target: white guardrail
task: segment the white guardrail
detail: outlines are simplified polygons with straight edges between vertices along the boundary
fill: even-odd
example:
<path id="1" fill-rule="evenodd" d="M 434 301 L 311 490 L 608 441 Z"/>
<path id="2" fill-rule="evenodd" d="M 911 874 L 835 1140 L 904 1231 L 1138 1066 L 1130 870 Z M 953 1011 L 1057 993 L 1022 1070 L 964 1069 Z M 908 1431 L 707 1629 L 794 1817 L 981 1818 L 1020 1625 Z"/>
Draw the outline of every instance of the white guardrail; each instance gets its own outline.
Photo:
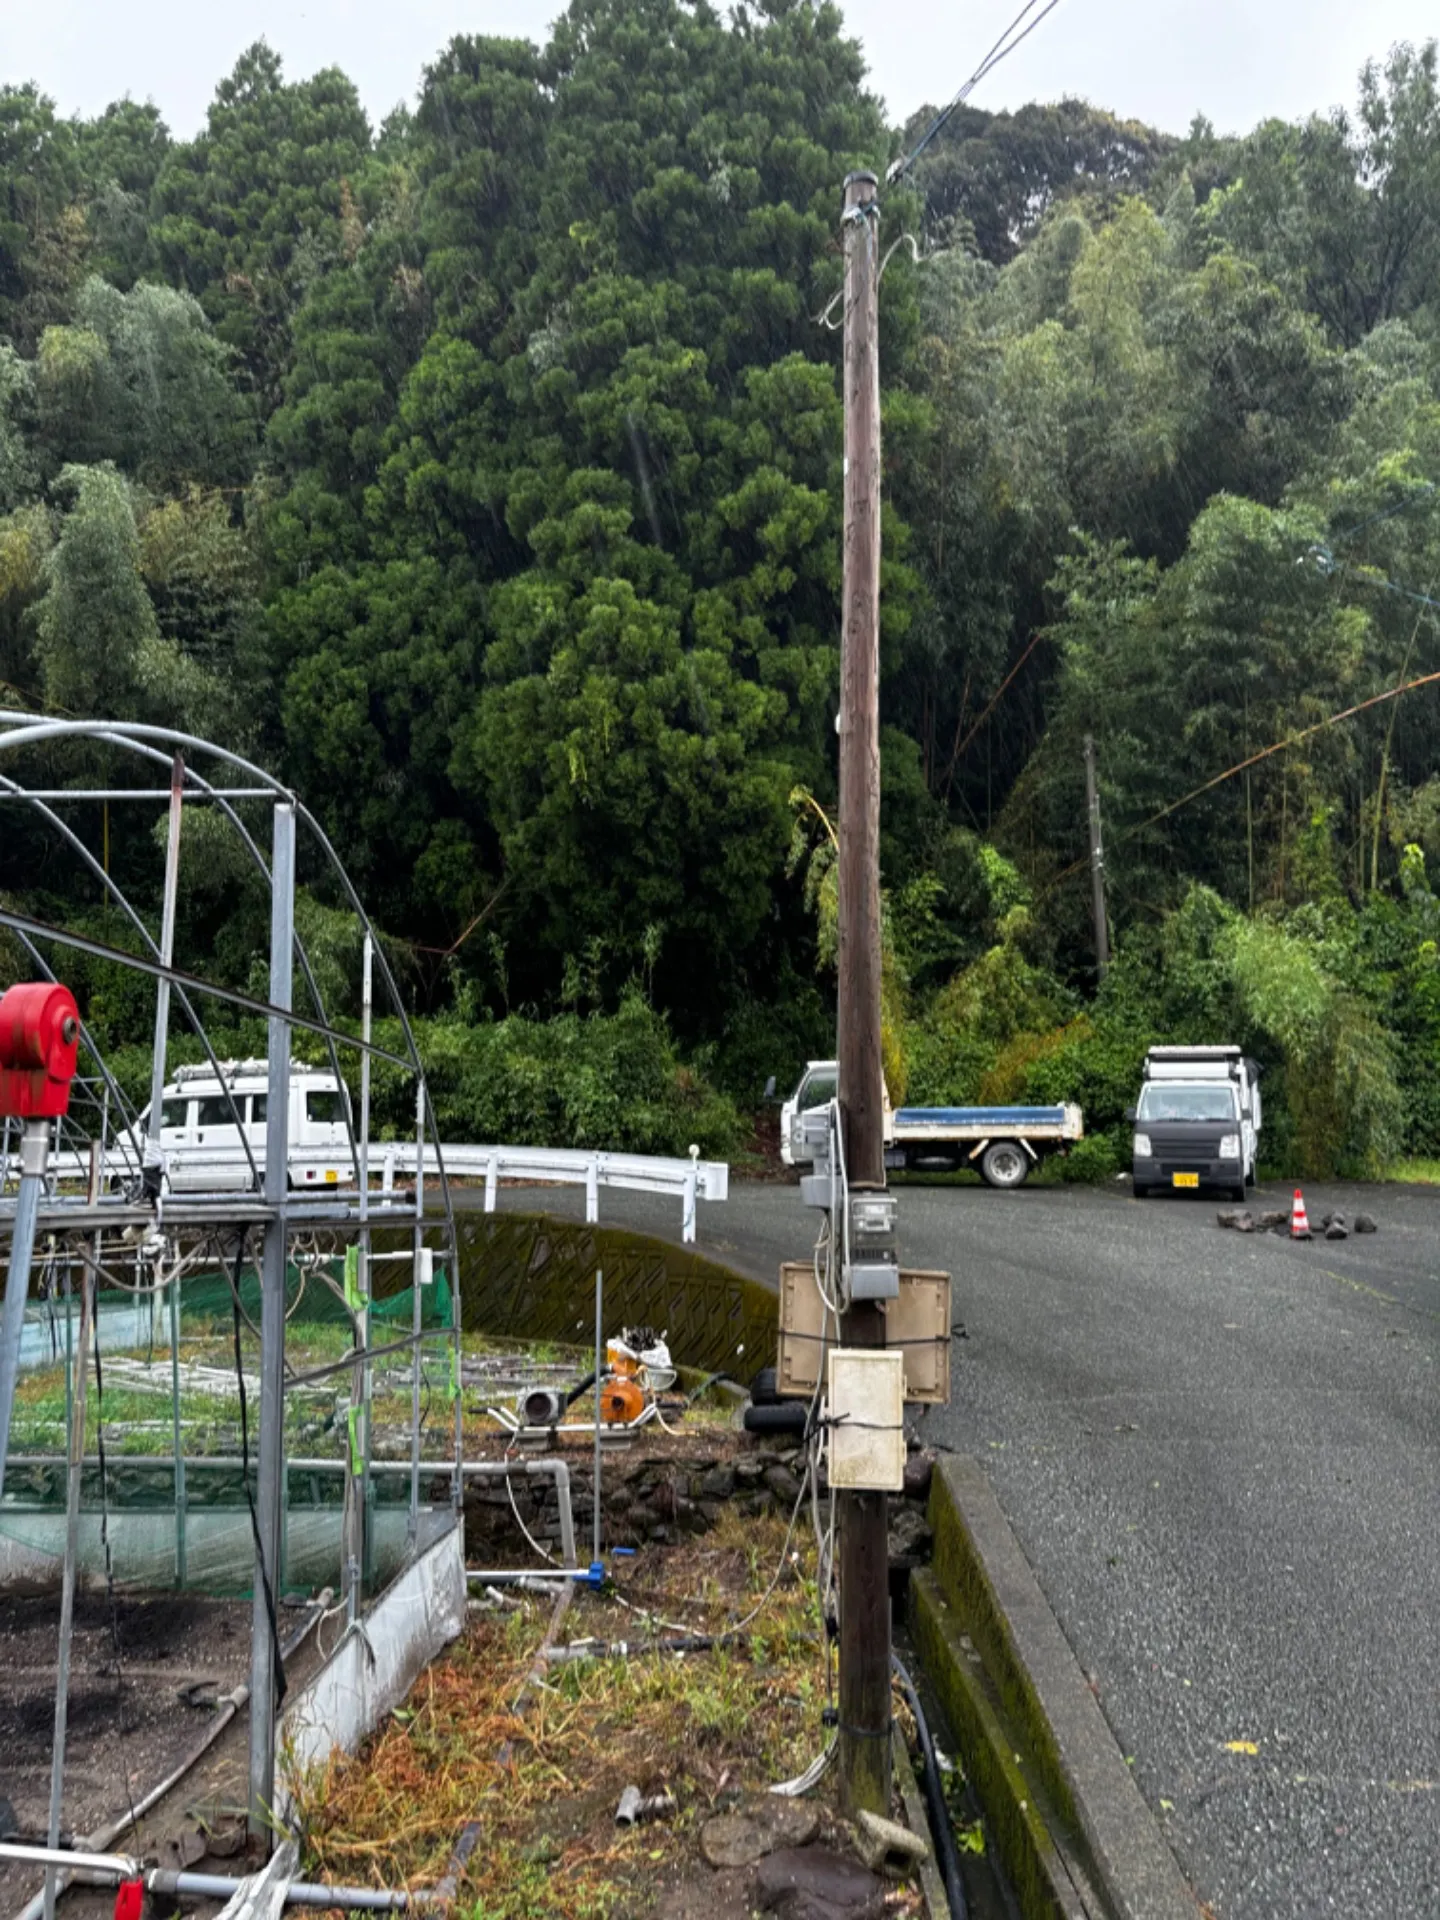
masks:
<path id="1" fill-rule="evenodd" d="M 728 1164 L 701 1160 L 696 1149 L 686 1158 L 494 1145 L 451 1144 L 425 1147 L 423 1169 L 426 1180 L 438 1177 L 442 1158 L 447 1179 L 484 1180 L 484 1211 L 495 1212 L 500 1181 L 584 1186 L 586 1223 L 598 1222 L 600 1188 L 674 1195 L 682 1205 L 682 1241 L 695 1242 L 697 1202 L 728 1199 Z M 242 1147 L 173 1149 L 166 1157 L 173 1174 L 183 1158 L 182 1191 L 201 1193 L 247 1190 L 251 1184 L 249 1164 Z M 291 1151 L 291 1179 L 298 1193 L 351 1184 L 354 1169 L 347 1149 L 304 1147 Z M 414 1177 L 420 1157 L 416 1142 L 371 1142 L 369 1160 L 371 1178 L 380 1177 L 383 1192 L 391 1190 L 400 1176 Z M 84 1181 L 88 1172 L 88 1155 L 66 1150 L 51 1156 L 50 1173 L 58 1182 Z M 134 1154 L 112 1148 L 105 1158 L 104 1178 L 134 1178 Z M 15 1171 L 0 1153 L 0 1198 Z M 263 1170 L 264 1149 L 256 1146 L 255 1165 Z"/>
<path id="2" fill-rule="evenodd" d="M 728 1197 L 728 1164 L 700 1161 L 697 1150 L 685 1159 L 601 1152 L 497 1146 L 445 1145 L 442 1150 L 447 1179 L 484 1178 L 486 1212 L 494 1212 L 501 1179 L 585 1186 L 585 1221 L 598 1222 L 598 1196 L 600 1187 L 674 1195 L 682 1202 L 682 1241 L 692 1244 L 696 1238 L 696 1201 L 725 1201 Z M 415 1143 L 384 1143 L 372 1149 L 372 1166 L 380 1158 L 383 1185 L 391 1185 L 396 1173 L 414 1174 L 418 1155 Z M 439 1157 L 433 1147 L 425 1148 L 425 1177 L 439 1174 Z"/>

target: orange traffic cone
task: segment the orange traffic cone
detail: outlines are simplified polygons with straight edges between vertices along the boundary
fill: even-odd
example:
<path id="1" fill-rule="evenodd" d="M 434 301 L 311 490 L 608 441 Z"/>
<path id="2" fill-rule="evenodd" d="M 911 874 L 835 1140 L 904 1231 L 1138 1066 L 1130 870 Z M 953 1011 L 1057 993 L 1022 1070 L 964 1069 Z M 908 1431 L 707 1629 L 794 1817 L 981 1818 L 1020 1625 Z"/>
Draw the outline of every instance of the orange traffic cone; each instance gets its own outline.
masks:
<path id="1" fill-rule="evenodd" d="M 1310 1239 L 1312 1235 L 1309 1225 L 1302 1191 L 1298 1187 L 1294 1193 L 1290 1226 L 1290 1238 L 1295 1239 Z"/>

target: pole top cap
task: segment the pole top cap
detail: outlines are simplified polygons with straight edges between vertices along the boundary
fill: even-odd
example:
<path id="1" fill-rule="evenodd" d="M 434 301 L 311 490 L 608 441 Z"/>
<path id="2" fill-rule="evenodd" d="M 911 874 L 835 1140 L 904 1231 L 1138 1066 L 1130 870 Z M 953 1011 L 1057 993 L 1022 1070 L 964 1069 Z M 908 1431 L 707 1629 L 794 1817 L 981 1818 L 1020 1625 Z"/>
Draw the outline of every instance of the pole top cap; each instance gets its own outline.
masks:
<path id="1" fill-rule="evenodd" d="M 844 185 L 847 190 L 852 184 L 868 184 L 872 186 L 878 185 L 878 178 L 876 174 L 867 170 L 857 170 L 849 173 L 845 178 Z"/>

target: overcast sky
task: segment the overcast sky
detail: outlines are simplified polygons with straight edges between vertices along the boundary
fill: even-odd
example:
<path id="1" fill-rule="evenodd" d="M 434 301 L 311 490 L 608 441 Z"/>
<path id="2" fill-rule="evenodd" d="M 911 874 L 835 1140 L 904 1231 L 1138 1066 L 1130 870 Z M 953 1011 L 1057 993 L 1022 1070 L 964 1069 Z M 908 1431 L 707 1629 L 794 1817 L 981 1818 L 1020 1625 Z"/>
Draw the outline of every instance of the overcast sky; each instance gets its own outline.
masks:
<path id="1" fill-rule="evenodd" d="M 414 95 L 423 65 L 457 32 L 543 37 L 560 0 L 124 0 L 0 0 L 0 80 L 33 80 L 68 113 L 93 114 L 118 96 L 153 100 L 174 132 L 187 137 L 200 127 L 216 82 L 251 41 L 264 36 L 280 53 L 291 79 L 337 64 L 353 78 L 373 118 Z M 975 95 L 975 104 L 998 108 L 1072 94 L 1177 133 L 1201 110 L 1223 131 L 1244 131 L 1266 115 L 1292 117 L 1352 101 L 1362 61 L 1402 39 L 1422 40 L 1440 27 L 1432 0 L 1062 0 L 1056 10 Z M 895 120 L 953 93 L 1017 10 L 1020 0 L 976 0 L 963 7 L 942 0 L 847 0 L 845 18 L 864 43 L 874 85 Z"/>

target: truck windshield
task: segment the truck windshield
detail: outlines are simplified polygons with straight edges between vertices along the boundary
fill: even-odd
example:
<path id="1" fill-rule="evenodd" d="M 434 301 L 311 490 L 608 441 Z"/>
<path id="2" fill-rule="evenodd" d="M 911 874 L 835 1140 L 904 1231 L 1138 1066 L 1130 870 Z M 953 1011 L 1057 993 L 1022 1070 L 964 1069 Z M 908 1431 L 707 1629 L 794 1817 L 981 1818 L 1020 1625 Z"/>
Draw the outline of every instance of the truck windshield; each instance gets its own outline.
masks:
<path id="1" fill-rule="evenodd" d="M 1228 1121 L 1234 1119 L 1235 1111 L 1233 1090 L 1227 1085 L 1187 1085 L 1150 1082 L 1142 1089 L 1137 1116 L 1142 1121 L 1154 1122 L 1173 1121 Z"/>
<path id="2" fill-rule="evenodd" d="M 834 1069 L 823 1068 L 810 1071 L 803 1077 L 796 1094 L 796 1104 L 802 1110 L 809 1110 L 826 1105 L 837 1096 L 837 1076 Z"/>

